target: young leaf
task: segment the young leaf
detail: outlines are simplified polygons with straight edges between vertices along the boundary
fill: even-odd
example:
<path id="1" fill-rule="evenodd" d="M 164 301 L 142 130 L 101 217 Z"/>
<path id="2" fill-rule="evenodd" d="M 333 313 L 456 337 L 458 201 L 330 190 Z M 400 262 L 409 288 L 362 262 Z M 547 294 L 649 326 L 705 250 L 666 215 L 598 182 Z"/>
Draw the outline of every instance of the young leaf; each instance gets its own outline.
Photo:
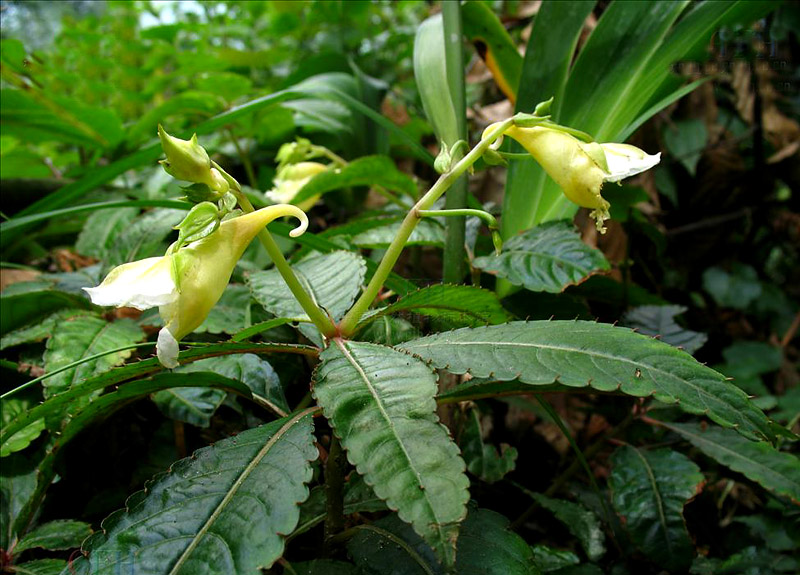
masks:
<path id="1" fill-rule="evenodd" d="M 480 415 L 477 409 L 472 409 L 466 414 L 464 426 L 459 443 L 468 471 L 477 477 L 489 483 L 493 483 L 499 481 L 508 473 L 514 470 L 518 454 L 516 449 L 507 445 L 503 444 L 500 453 L 493 445 L 484 443 L 482 436 L 480 421 Z"/>
<path id="2" fill-rule="evenodd" d="M 668 449 L 645 451 L 629 446 L 619 447 L 611 456 L 612 467 L 609 482 L 614 507 L 623 519 L 631 538 L 650 560 L 671 571 L 686 570 L 692 562 L 693 547 L 683 519 L 683 506 L 698 493 L 704 479 L 700 469 L 684 455 Z"/>
<path id="3" fill-rule="evenodd" d="M 65 550 L 79 547 L 83 541 L 93 533 L 89 524 L 80 521 L 66 520 L 57 520 L 40 525 L 22 537 L 14 548 L 14 553 L 18 554 L 27 549 L 40 548 L 48 550 Z"/>
<path id="4" fill-rule="evenodd" d="M 458 526 L 466 514 L 468 480 L 457 448 L 435 414 L 436 375 L 418 360 L 389 348 L 373 344 L 336 339 L 320 356 L 313 393 L 347 452 L 348 458 L 379 497 L 385 500 L 390 507 L 435 549 L 438 557 L 448 566 L 454 563 Z"/>
<path id="5" fill-rule="evenodd" d="M 510 317 L 493 292 L 472 286 L 450 285 L 439 284 L 426 287 L 406 295 L 386 307 L 380 308 L 365 318 L 362 325 L 389 314 L 408 312 L 438 318 L 457 326 L 475 327 L 481 325 L 502 323 Z"/>
<path id="6" fill-rule="evenodd" d="M 144 339 L 144 334 L 139 326 L 131 320 L 123 319 L 110 323 L 97 317 L 83 316 L 59 323 L 48 341 L 44 356 L 45 368 L 48 373 L 78 360 L 103 352 L 140 342 Z M 93 376 L 104 372 L 121 363 L 132 354 L 132 350 L 128 349 L 88 361 L 44 380 L 45 396 L 51 397 L 68 389 Z"/>
<path id="7" fill-rule="evenodd" d="M 771 492 L 788 497 L 796 502 L 800 502 L 800 460 L 793 454 L 781 452 L 765 442 L 751 442 L 728 430 L 711 427 L 704 429 L 700 425 L 660 422 L 659 424 L 677 433 L 712 459 L 758 483 Z"/>
<path id="8" fill-rule="evenodd" d="M 766 416 L 748 400 L 747 395 L 715 371 L 695 361 L 691 356 L 664 343 L 613 325 L 582 321 L 532 321 L 528 322 L 512 322 L 504 325 L 462 329 L 433 335 L 396 346 L 430 361 L 435 367 L 459 374 L 468 372 L 477 377 L 493 377 L 499 381 L 517 380 L 532 385 L 548 385 L 556 382 L 571 387 L 590 387 L 603 391 L 619 391 L 637 397 L 651 396 L 666 403 L 676 403 L 688 413 L 703 414 L 722 426 L 733 427 L 748 438 L 771 438 L 772 434 Z"/>
<path id="9" fill-rule="evenodd" d="M 557 221 L 541 225 L 513 237 L 504 244 L 501 254 L 477 257 L 473 262 L 474 266 L 486 272 L 505 279 L 514 285 L 522 286 L 531 291 L 543 291 L 558 293 L 564 290 L 567 286 L 579 283 L 592 274 L 610 269 L 609 264 L 600 251 L 584 244 L 571 224 L 563 221 Z"/>
<path id="10" fill-rule="evenodd" d="M 657 336 L 664 342 L 684 350 L 688 353 L 692 354 L 705 344 L 708 338 L 705 334 L 686 329 L 677 324 L 673 318 L 685 312 L 687 308 L 676 305 L 658 306 L 652 305 L 636 307 L 625 313 L 622 319 L 625 325 L 635 329 L 644 335 Z"/>
<path id="11" fill-rule="evenodd" d="M 142 491 L 129 498 L 126 509 L 114 513 L 103 522 L 103 532 L 88 540 L 83 547 L 90 559 L 99 558 L 92 571 L 93 575 L 114 574 L 121 567 L 129 568 L 134 565 L 137 575 L 192 575 L 199 572 L 223 575 L 253 575 L 270 566 L 283 552 L 284 543 L 282 535 L 293 531 L 299 516 L 298 504 L 309 495 L 305 484 L 312 476 L 311 462 L 318 456 L 313 441 L 311 411 L 307 410 L 224 440 L 195 452 L 192 457 L 176 462 L 167 473 L 157 477 Z"/>

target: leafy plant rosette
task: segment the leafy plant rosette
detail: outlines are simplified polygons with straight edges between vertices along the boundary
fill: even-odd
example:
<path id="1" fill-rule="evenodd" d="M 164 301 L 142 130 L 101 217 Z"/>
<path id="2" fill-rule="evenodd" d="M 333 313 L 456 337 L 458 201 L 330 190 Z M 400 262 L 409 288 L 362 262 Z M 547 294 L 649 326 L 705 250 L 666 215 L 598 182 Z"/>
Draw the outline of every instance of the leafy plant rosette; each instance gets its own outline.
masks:
<path id="1" fill-rule="evenodd" d="M 122 566 L 134 565 L 137 573 L 195 573 L 211 565 L 214 573 L 252 573 L 281 559 L 287 537 L 298 527 L 317 455 L 313 419 L 323 417 L 334 433 L 327 454 L 325 532 L 329 543 L 346 540 L 358 534 L 344 529 L 345 485 L 345 456 L 374 498 L 393 511 L 408 531 L 401 546 L 423 545 L 427 569 L 465 572 L 463 540 L 473 521 L 495 521 L 488 512 L 468 512 L 470 482 L 461 450 L 437 415 L 437 369 L 475 379 L 448 392 L 458 401 L 545 389 L 611 392 L 673 404 L 739 433 L 747 444 L 773 439 L 769 421 L 739 389 L 683 351 L 623 327 L 584 321 L 511 321 L 491 293 L 465 286 L 434 286 L 411 293 L 386 306 L 378 296 L 417 224 L 428 216 L 464 216 L 464 210 L 430 210 L 434 203 L 483 155 L 493 153 L 503 135 L 518 139 L 573 201 L 593 209 L 600 229 L 609 212 L 601 186 L 653 167 L 659 160 L 630 145 L 593 143 L 589 137 L 550 121 L 544 104 L 533 114 L 520 114 L 489 127 L 478 144 L 450 167 L 407 213 L 363 290 L 366 266 L 358 254 L 340 251 L 312 254 L 291 266 L 264 225 L 289 214 L 303 223 L 292 235 L 300 240 L 309 220 L 296 206 L 279 204 L 255 210 L 238 182 L 212 161 L 196 139 L 178 140 L 160 129 L 168 173 L 191 183 L 195 205 L 177 228 L 180 235 L 163 256 L 124 264 L 112 270 L 98 287 L 86 289 L 95 304 L 158 308 L 165 326 L 158 335 L 158 356 L 67 383 L 42 404 L 13 415 L 2 427 L 3 448 L 31 441 L 46 428 L 53 434 L 34 489 L 9 526 L 10 541 L 24 542 L 49 484 L 54 480 L 57 454 L 81 429 L 133 399 L 157 392 L 201 387 L 234 392 L 272 410 L 282 418 L 212 445 L 177 463 L 129 499 L 125 509 L 104 520 L 102 530 L 83 542 L 84 558 L 71 564 L 80 573 L 111 573 Z M 237 260 L 256 235 L 270 254 L 276 269 L 251 276 L 253 294 L 275 317 L 266 324 L 295 323 L 316 346 L 246 342 L 247 334 L 235 342 L 179 348 L 180 340 L 203 323 L 224 293 Z M 222 372 L 189 379 L 179 376 L 191 363 L 231 354 L 284 352 L 318 359 L 310 390 L 316 406 L 293 411 Z M 406 309 L 466 327 L 384 344 L 353 339 L 376 321 Z M 681 536 L 674 518 L 689 495 L 682 491 L 672 501 L 663 537 Z M 547 268 L 537 270 L 550 281 L 566 283 L 580 279 Z M 528 243 L 517 249 L 549 252 L 553 243 Z M 398 541 L 394 534 L 376 526 L 371 533 Z M 534 562 L 527 550 L 508 560 Z M 499 457 L 480 448 L 469 457 Z M 565 228 L 563 242 L 580 241 Z M 486 212 L 479 216 L 494 227 L 494 218 Z M 501 530 L 517 546 L 518 535 Z M 117 352 L 106 347 L 97 356 Z M 796 497 L 791 485 L 783 491 Z"/>

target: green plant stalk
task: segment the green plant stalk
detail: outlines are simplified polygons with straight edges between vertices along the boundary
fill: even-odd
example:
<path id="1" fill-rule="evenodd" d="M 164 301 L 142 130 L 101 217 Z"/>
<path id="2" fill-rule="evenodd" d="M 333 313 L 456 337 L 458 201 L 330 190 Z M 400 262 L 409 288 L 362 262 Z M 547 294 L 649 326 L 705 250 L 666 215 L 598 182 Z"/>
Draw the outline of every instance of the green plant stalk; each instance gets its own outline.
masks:
<path id="1" fill-rule="evenodd" d="M 336 328 L 329 316 L 318 307 L 302 286 L 283 255 L 279 247 L 266 228 L 257 233 L 259 239 L 292 293 L 305 312 L 320 332 L 327 338 L 333 337 L 336 332 Z M 233 192 L 240 206 L 246 214 L 256 210 L 241 189 L 234 189 Z"/>
<path id="2" fill-rule="evenodd" d="M 468 217 L 477 217 L 484 221 L 489 229 L 498 229 L 498 222 L 494 216 L 482 210 L 465 208 L 463 209 L 427 210 L 418 210 L 417 213 L 422 217 L 455 217 L 459 216 Z"/>
<path id="3" fill-rule="evenodd" d="M 421 218 L 419 211 L 424 211 L 431 207 L 483 154 L 495 140 L 501 136 L 513 123 L 513 118 L 509 118 L 500 124 L 478 144 L 448 172 L 442 175 L 423 197 L 417 202 L 404 219 L 397 234 L 385 253 L 372 278 L 360 297 L 339 324 L 339 331 L 342 336 L 349 336 L 354 332 L 359 321 L 374 300 L 391 272 L 411 234 Z"/>
<path id="4" fill-rule="evenodd" d="M 467 140 L 466 127 L 465 84 L 462 38 L 461 2 L 442 2 L 442 11 L 446 68 L 449 91 L 453 99 L 453 106 L 456 118 L 458 140 Z M 446 222 L 443 258 L 443 280 L 447 283 L 459 283 L 465 274 L 466 251 L 465 246 L 465 219 L 453 219 Z M 468 178 L 462 175 L 453 185 L 445 200 L 447 209 L 458 209 L 467 207 Z M 453 161 L 459 160 L 460 154 L 455 152 Z M 447 142 L 447 146 L 453 146 L 456 142 Z"/>

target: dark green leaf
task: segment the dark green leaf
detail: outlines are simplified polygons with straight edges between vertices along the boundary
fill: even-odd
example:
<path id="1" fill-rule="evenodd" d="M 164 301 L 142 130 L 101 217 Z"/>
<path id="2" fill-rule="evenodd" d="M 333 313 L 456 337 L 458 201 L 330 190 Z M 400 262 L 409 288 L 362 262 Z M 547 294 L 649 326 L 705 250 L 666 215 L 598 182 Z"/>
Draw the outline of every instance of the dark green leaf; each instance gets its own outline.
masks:
<path id="1" fill-rule="evenodd" d="M 381 316 L 374 321 L 370 321 L 363 329 L 360 329 L 355 339 L 359 341 L 365 341 L 389 346 L 393 346 L 403 342 L 417 338 L 420 334 L 420 330 L 410 322 L 400 318 L 388 316 Z"/>
<path id="2" fill-rule="evenodd" d="M 0 546 L 5 549 L 9 549 L 21 531 L 15 524 L 22 510 L 31 499 L 36 489 L 39 458 L 29 458 L 24 454 L 16 454 L 3 459 L 0 468 Z"/>
<path id="3" fill-rule="evenodd" d="M 93 533 L 89 524 L 83 522 L 70 520 L 57 520 L 40 525 L 21 538 L 14 549 L 14 553 L 18 554 L 25 550 L 36 548 L 42 548 L 48 550 L 65 550 L 79 547 L 83 541 Z"/>
<path id="4" fill-rule="evenodd" d="M 233 334 L 244 329 L 250 314 L 251 297 L 250 290 L 245 285 L 229 284 L 222 296 L 212 309 L 202 324 L 196 329 L 195 333 Z"/>
<path id="5" fill-rule="evenodd" d="M 69 308 L 88 309 L 91 305 L 88 299 L 84 297 L 52 289 L 52 283 L 44 281 L 13 284 L 7 287 L 0 295 L 0 333 L 10 337 L 10 332 L 20 328 L 63 308 Z"/>
<path id="6" fill-rule="evenodd" d="M 183 422 L 203 428 L 207 428 L 210 424 L 211 418 L 225 398 L 225 392 L 218 389 L 199 387 L 184 387 L 159 391 L 153 395 L 153 400 L 164 415 L 174 420 Z M 193 376 L 186 375 L 186 379 L 194 379 Z"/>
<path id="7" fill-rule="evenodd" d="M 590 561 L 598 561 L 605 553 L 604 534 L 597 516 L 592 512 L 579 504 L 564 500 L 551 498 L 539 493 L 527 493 L 540 505 L 554 514 L 557 519 L 562 522 L 579 541 Z"/>
<path id="8" fill-rule="evenodd" d="M 712 427 L 704 429 L 701 425 L 660 422 L 660 424 L 677 433 L 708 456 L 725 466 L 744 475 L 749 479 L 758 483 L 768 490 L 780 495 L 788 497 L 796 502 L 800 502 L 800 460 L 796 455 L 779 451 L 766 442 L 752 442 L 729 430 Z"/>
<path id="9" fill-rule="evenodd" d="M 697 164 L 708 140 L 708 135 L 703 119 L 690 119 L 674 122 L 664 126 L 663 135 L 664 143 L 670 154 L 684 166 L 693 177 L 696 172 Z"/>
<path id="10" fill-rule="evenodd" d="M 313 442 L 311 413 L 306 411 L 248 431 L 195 452 L 192 457 L 174 464 L 168 473 L 155 478 L 144 491 L 129 497 L 126 509 L 113 514 L 103 522 L 104 532 L 86 542 L 83 549 L 100 560 L 93 574 L 116 573 L 119 565 L 130 565 L 134 559 L 138 575 L 217 573 L 221 575 L 253 574 L 270 565 L 282 555 L 284 544 L 281 534 L 290 533 L 300 517 L 297 504 L 307 497 L 308 491 L 304 484 L 312 478 L 311 463 L 318 455 Z"/>
<path id="11" fill-rule="evenodd" d="M 645 335 L 657 336 L 666 343 L 682 349 L 691 354 L 704 345 L 708 338 L 705 334 L 689 330 L 682 327 L 675 322 L 675 317 L 685 312 L 687 308 L 678 305 L 658 306 L 638 306 L 625 313 L 622 318 L 625 325 L 632 328 Z"/>
<path id="12" fill-rule="evenodd" d="M 491 483 L 499 481 L 508 473 L 514 470 L 518 454 L 516 449 L 502 443 L 500 453 L 493 445 L 484 443 L 481 430 L 480 415 L 477 409 L 472 409 L 465 416 L 465 421 L 459 444 L 469 472 L 484 481 Z"/>
<path id="13" fill-rule="evenodd" d="M 117 237 L 108 254 L 106 263 L 116 265 L 158 255 L 163 255 L 164 240 L 173 232 L 173 227 L 179 223 L 185 216 L 185 212 L 179 209 L 157 208 L 138 217 Z"/>
<path id="14" fill-rule="evenodd" d="M 337 340 L 320 355 L 313 393 L 346 450 L 349 459 L 378 495 L 422 536 L 436 551 L 445 564 L 453 564 L 459 524 L 466 514 L 468 480 L 463 472 L 465 467 L 456 447 L 435 414 L 436 375 L 420 361 L 389 348 L 368 343 Z"/>
<path id="15" fill-rule="evenodd" d="M 47 348 L 44 355 L 45 369 L 50 372 L 76 361 L 110 350 L 134 344 L 144 339 L 144 334 L 139 326 L 131 320 L 123 319 L 110 323 L 96 317 L 82 316 L 59 323 L 47 343 Z M 104 372 L 121 363 L 131 355 L 132 350 L 128 349 L 90 360 L 44 380 L 45 396 L 51 397 L 81 383 L 86 379 Z"/>
<path id="16" fill-rule="evenodd" d="M 112 210 L 99 210 L 89 215 L 75 244 L 75 250 L 80 254 L 93 257 L 102 260 L 106 260 L 113 249 L 118 237 L 128 228 L 139 212 L 138 208 L 131 207 Z"/>
<path id="17" fill-rule="evenodd" d="M 397 235 L 402 224 L 401 217 L 389 219 L 384 225 L 372 227 L 351 237 L 351 243 L 362 248 L 387 248 Z M 413 231 L 406 245 L 442 246 L 444 240 L 444 227 L 435 220 L 423 219 L 418 224 Z"/>
<path id="18" fill-rule="evenodd" d="M 603 391 L 618 391 L 638 397 L 650 396 L 667 403 L 677 403 L 686 412 L 704 414 L 721 425 L 735 428 L 745 436 L 752 438 L 772 437 L 765 415 L 750 402 L 744 392 L 725 380 L 724 376 L 697 362 L 689 355 L 664 343 L 613 325 L 581 321 L 530 321 L 447 332 L 404 343 L 397 346 L 432 362 L 435 367 L 460 374 L 468 372 L 477 377 L 492 377 L 501 381 L 518 379 L 532 385 L 548 385 L 556 382 L 573 387 L 590 387 Z"/>
<path id="19" fill-rule="evenodd" d="M 702 279 L 704 288 L 713 298 L 718 305 L 738 309 L 744 309 L 759 297 L 762 287 L 755 269 L 750 266 L 736 262 L 731 267 L 731 271 L 729 272 L 719 267 L 708 268 L 703 274 Z"/>
<path id="20" fill-rule="evenodd" d="M 359 575 L 355 566 L 349 563 L 327 559 L 318 559 L 313 561 L 297 563 L 292 563 L 292 569 L 296 575 Z"/>
<path id="21" fill-rule="evenodd" d="M 682 454 L 668 449 L 645 451 L 629 446 L 624 446 L 617 449 L 611 456 L 612 467 L 609 481 L 613 503 L 634 543 L 643 551 L 650 560 L 671 571 L 686 570 L 691 563 L 693 554 L 693 546 L 683 519 L 683 506 L 697 494 L 704 479 L 698 467 Z"/>
<path id="22" fill-rule="evenodd" d="M 2 444 L 0 448 L 0 457 L 6 457 L 12 453 L 24 450 L 32 442 L 38 438 L 45 429 L 45 420 L 37 420 L 17 432 Z M 34 404 L 34 402 L 26 398 L 11 397 L 3 399 L 0 405 L 0 420 L 4 427 L 18 416 L 31 408 Z"/>
<path id="23" fill-rule="evenodd" d="M 579 564 L 580 560 L 578 556 L 571 552 L 556 549 L 543 545 L 534 545 L 532 549 L 534 556 L 534 561 L 541 571 L 544 573 Z"/>
<path id="24" fill-rule="evenodd" d="M 14 565 L 15 573 L 22 575 L 60 575 L 66 569 L 68 565 L 67 561 L 60 559 L 39 559 Z"/>
<path id="25" fill-rule="evenodd" d="M 570 285 L 579 283 L 591 275 L 611 268 L 600 251 L 584 244 L 570 223 L 559 221 L 543 224 L 513 237 L 504 244 L 501 254 L 475 258 L 473 265 L 483 271 L 505 279 L 514 285 L 522 286 L 531 291 L 543 291 L 558 293 Z"/>
<path id="26" fill-rule="evenodd" d="M 510 317 L 493 292 L 470 286 L 448 285 L 432 285 L 406 295 L 386 307 L 380 308 L 363 320 L 362 324 L 370 322 L 385 315 L 403 312 L 408 312 L 438 318 L 455 326 L 473 326 L 502 323 Z"/>

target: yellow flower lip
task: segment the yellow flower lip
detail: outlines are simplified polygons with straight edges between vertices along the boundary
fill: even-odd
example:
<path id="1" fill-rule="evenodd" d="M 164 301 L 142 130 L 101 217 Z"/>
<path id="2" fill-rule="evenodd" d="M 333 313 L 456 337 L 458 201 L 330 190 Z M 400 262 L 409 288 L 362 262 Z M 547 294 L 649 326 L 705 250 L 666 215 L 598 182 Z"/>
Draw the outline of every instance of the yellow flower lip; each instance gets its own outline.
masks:
<path id="1" fill-rule="evenodd" d="M 329 166 L 316 162 L 301 162 L 288 165 L 281 169 L 273 180 L 274 187 L 265 193 L 266 197 L 270 200 L 279 203 L 292 203 L 295 197 L 314 176 L 327 170 Z M 315 195 L 297 204 L 302 210 L 310 210 L 319 199 L 320 195 Z"/>
<path id="2" fill-rule="evenodd" d="M 216 231 L 168 255 L 127 263 L 113 269 L 98 287 L 84 288 L 95 305 L 123 307 L 130 306 L 142 310 L 158 307 L 165 326 L 159 333 L 156 352 L 164 367 L 172 368 L 177 366 L 178 340 L 195 330 L 203 322 L 226 288 L 236 263 L 256 234 L 270 222 L 283 216 L 294 216 L 300 220 L 300 225 L 289 233 L 295 238 L 307 230 L 308 218 L 304 212 L 294 205 L 281 204 L 271 206 L 222 222 Z"/>

